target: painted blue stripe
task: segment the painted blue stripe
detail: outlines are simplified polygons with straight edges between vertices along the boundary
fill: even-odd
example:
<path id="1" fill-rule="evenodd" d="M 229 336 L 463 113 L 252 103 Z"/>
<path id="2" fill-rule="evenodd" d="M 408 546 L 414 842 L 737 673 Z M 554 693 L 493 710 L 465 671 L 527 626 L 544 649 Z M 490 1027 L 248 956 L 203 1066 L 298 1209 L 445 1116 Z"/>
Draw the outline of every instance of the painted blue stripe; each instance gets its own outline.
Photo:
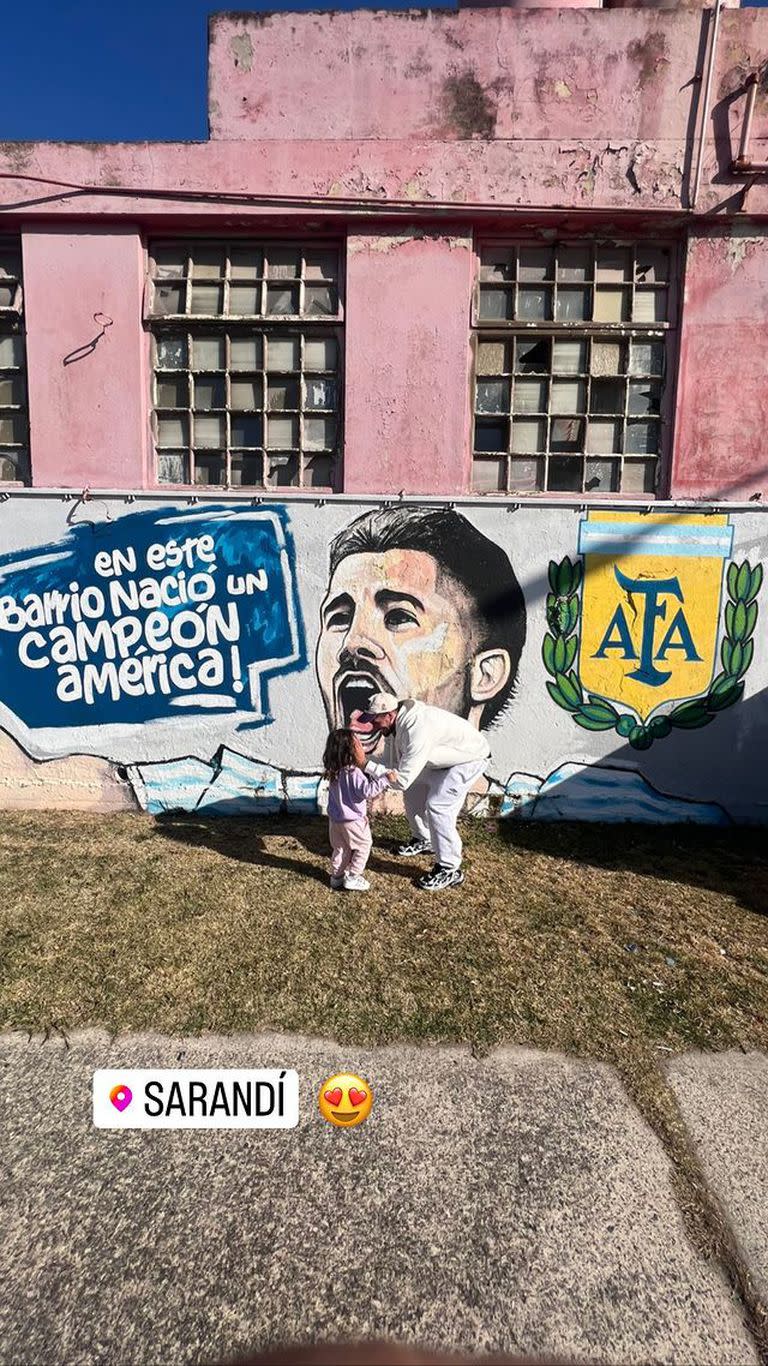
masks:
<path id="1" fill-rule="evenodd" d="M 592 541 L 585 545 L 579 544 L 579 554 L 584 555 L 629 555 L 648 556 L 653 555 L 674 556 L 684 560 L 725 560 L 730 553 L 730 545 L 683 545 L 678 541 L 642 541 L 631 546 L 627 541 L 604 541 Z"/>
<path id="2" fill-rule="evenodd" d="M 673 555 L 681 557 L 710 558 L 724 558 L 731 554 L 733 542 L 733 527 L 683 526 L 645 527 L 632 523 L 607 523 L 582 521 L 579 530 L 578 551 L 582 554 L 600 554 Z"/>
<path id="3" fill-rule="evenodd" d="M 731 526 L 718 524 L 714 525 L 666 522 L 662 525 L 644 522 L 622 522 L 591 520 L 584 519 L 581 524 L 582 529 L 588 531 L 593 529 L 601 533 L 611 533 L 630 536 L 637 535 L 662 536 L 666 538 L 679 537 L 685 539 L 695 536 L 705 539 L 715 539 L 733 532 Z"/>

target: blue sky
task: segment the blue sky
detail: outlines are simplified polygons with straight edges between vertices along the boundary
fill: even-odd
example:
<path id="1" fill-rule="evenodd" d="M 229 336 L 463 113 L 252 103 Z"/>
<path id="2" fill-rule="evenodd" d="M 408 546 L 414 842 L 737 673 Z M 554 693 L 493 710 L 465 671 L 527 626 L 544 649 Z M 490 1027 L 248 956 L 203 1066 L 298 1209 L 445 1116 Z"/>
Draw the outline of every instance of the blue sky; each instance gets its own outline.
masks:
<path id="1" fill-rule="evenodd" d="M 6 0 L 3 10 L 4 73 L 0 85 L 0 138 L 7 140 L 37 139 L 74 140 L 204 139 L 207 135 L 206 108 L 207 15 L 218 10 L 345 9 L 361 7 L 348 1 L 279 4 L 279 0 L 241 5 L 198 0 L 23 0 Z M 417 7 L 418 0 L 378 0 L 378 7 L 399 8 Z"/>
<path id="2" fill-rule="evenodd" d="M 201 0 L 38 0 L 6 0 L 3 16 L 4 75 L 0 84 L 0 139 L 108 140 L 177 140 L 206 138 L 206 72 L 207 16 L 218 9 L 243 10 L 358 8 L 352 0 L 306 0 L 284 5 L 274 0 L 242 6 Z M 414 8 L 420 0 L 378 0 L 378 7 Z M 768 0 L 751 0 L 764 5 Z"/>

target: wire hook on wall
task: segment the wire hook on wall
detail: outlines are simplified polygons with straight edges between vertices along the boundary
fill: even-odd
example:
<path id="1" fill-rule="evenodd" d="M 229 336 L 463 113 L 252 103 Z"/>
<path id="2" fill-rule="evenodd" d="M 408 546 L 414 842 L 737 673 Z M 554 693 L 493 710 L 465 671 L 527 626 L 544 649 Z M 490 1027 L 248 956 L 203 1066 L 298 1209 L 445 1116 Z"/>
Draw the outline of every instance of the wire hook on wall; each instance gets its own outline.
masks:
<path id="1" fill-rule="evenodd" d="M 99 524 L 94 518 L 84 517 L 75 522 L 75 515 L 80 507 L 91 501 L 90 494 L 90 486 L 86 486 L 75 500 L 66 517 L 66 524 L 70 526 L 77 525 L 88 524 L 94 527 Z M 99 500 L 99 504 L 104 510 L 104 520 L 110 523 L 113 519 L 108 506 L 105 502 Z"/>
<path id="2" fill-rule="evenodd" d="M 65 367 L 92 354 L 99 342 L 105 334 L 108 328 L 113 325 L 113 319 L 102 312 L 97 312 L 92 315 L 94 321 L 100 329 L 97 335 L 88 342 L 76 348 L 63 358 L 62 362 Z"/>

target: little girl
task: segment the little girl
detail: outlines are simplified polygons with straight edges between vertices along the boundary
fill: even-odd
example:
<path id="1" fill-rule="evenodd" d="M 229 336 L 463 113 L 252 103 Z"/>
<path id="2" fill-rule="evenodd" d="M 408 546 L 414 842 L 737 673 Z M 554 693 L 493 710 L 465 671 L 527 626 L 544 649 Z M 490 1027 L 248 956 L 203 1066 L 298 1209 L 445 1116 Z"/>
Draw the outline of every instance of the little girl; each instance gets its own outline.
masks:
<path id="1" fill-rule="evenodd" d="M 367 800 L 378 795 L 390 782 L 391 776 L 381 765 L 368 763 L 375 776 L 368 776 L 363 770 L 367 762 L 365 753 L 356 735 L 350 729 L 336 729 L 329 734 L 323 757 L 325 776 L 330 782 L 328 802 L 329 833 L 332 850 L 330 885 L 333 890 L 367 891 L 371 885 L 363 876 L 372 846 L 372 837 L 368 816 Z"/>

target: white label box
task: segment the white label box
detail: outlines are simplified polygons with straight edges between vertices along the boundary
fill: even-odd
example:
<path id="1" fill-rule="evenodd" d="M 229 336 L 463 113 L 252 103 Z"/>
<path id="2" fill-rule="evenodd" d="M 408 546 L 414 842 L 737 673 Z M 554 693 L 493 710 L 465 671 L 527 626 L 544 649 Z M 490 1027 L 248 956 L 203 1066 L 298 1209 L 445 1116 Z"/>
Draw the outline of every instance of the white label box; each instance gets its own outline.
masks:
<path id="1" fill-rule="evenodd" d="M 96 1127 L 115 1129 L 221 1129 L 294 1128 L 298 1122 L 298 1073 L 289 1069 L 135 1069 L 127 1067 L 96 1070 L 93 1075 L 93 1122 Z"/>

